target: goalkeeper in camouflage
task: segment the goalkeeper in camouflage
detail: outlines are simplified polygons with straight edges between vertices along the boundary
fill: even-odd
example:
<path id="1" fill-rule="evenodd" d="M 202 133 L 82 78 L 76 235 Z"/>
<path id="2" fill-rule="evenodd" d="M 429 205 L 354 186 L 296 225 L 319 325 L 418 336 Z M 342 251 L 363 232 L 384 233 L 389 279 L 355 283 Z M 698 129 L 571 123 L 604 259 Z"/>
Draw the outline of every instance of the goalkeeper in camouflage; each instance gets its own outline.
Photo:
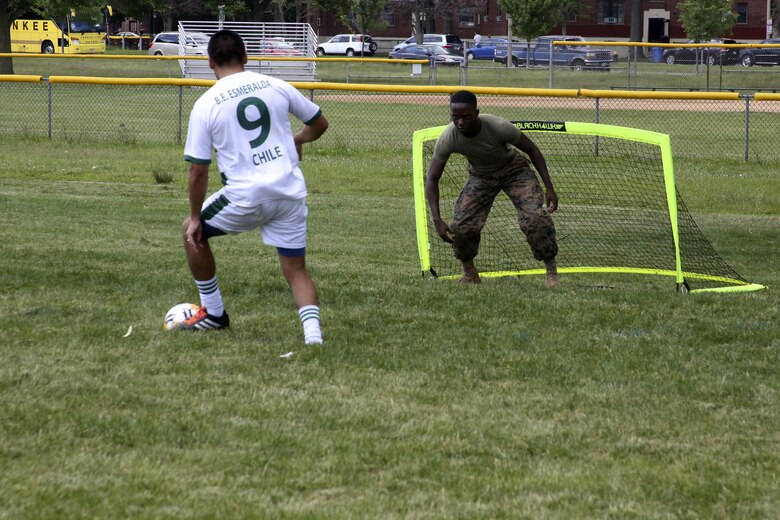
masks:
<path id="1" fill-rule="evenodd" d="M 437 233 L 444 241 L 452 244 L 455 257 L 461 261 L 464 273 L 459 283 L 470 284 L 481 283 L 474 261 L 478 252 L 481 234 L 494 200 L 500 191 L 504 191 L 512 201 L 518 213 L 518 222 L 536 259 L 544 262 L 546 269 L 546 283 L 548 287 L 559 285 L 560 281 L 555 260 L 558 250 L 553 222 L 549 214 L 558 208 L 558 199 L 548 172 L 543 154 L 531 140 L 510 122 L 496 116 L 479 113 L 476 96 L 468 91 L 458 91 L 450 97 L 451 124 L 444 130 L 435 145 L 433 156 L 427 172 L 425 192 Z M 469 165 L 469 176 L 455 204 L 453 220 L 449 225 L 441 219 L 439 201 L 439 182 L 451 153 L 458 153 L 466 157 Z M 544 193 L 537 178 L 537 171 L 545 187 Z M 530 165 L 527 158 L 519 150 L 527 155 L 536 171 Z"/>

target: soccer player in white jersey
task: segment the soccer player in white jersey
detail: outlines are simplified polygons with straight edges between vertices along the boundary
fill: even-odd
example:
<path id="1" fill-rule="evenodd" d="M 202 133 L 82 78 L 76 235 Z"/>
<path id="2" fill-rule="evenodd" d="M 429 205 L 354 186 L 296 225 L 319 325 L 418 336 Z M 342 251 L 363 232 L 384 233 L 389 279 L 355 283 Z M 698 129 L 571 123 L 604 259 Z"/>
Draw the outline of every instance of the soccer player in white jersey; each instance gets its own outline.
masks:
<path id="1" fill-rule="evenodd" d="M 183 224 L 182 230 L 187 260 L 201 297 L 201 307 L 193 317 L 182 324 L 180 328 L 199 331 L 225 328 L 230 325 L 216 277 L 216 263 L 209 244 L 210 237 L 240 233 L 260 228 L 264 244 L 276 247 L 282 272 L 290 287 L 304 330 L 304 341 L 308 344 L 322 343 L 319 303 L 316 288 L 306 268 L 305 255 L 307 214 L 305 181 L 299 166 L 303 144 L 317 140 L 328 129 L 328 122 L 317 105 L 310 101 L 291 85 L 277 78 L 245 71 L 247 56 L 243 40 L 234 31 L 220 30 L 212 36 L 208 45 L 209 65 L 218 80 L 194 105 L 190 118 L 184 158 L 189 162 L 189 192 L 190 214 Z M 216 150 L 216 157 L 224 186 L 206 199 L 212 148 Z M 287 114 L 291 114 L 304 123 L 300 130 L 293 133 Z"/>

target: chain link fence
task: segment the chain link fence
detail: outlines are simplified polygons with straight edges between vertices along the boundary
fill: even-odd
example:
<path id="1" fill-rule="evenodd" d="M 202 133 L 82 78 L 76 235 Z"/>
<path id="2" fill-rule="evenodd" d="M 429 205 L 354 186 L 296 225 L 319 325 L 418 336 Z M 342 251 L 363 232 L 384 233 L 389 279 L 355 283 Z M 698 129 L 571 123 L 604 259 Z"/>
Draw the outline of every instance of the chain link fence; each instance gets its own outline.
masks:
<path id="1" fill-rule="evenodd" d="M 316 81 L 331 82 L 414 85 L 449 85 L 502 87 L 624 90 L 681 91 L 780 92 L 780 45 L 760 47 L 755 44 L 725 44 L 715 47 L 704 44 L 654 44 L 619 42 L 557 42 L 555 46 L 564 57 L 574 49 L 609 49 L 613 59 L 609 68 L 600 70 L 582 70 L 565 60 L 539 62 L 527 67 L 522 59 L 516 68 L 490 59 L 465 60 L 464 66 L 444 66 L 417 60 L 394 60 L 378 56 L 370 58 L 334 58 L 250 57 L 250 69 L 267 72 L 285 61 L 316 61 Z M 119 77 L 176 78 L 188 77 L 188 68 L 207 58 L 188 56 L 186 61 L 176 56 L 153 57 L 141 52 L 130 54 L 82 55 L 50 55 L 0 54 L 0 57 L 13 57 L 14 73 L 43 76 L 64 75 Z M 748 56 L 758 56 L 751 61 L 744 58 Z"/>
<path id="2" fill-rule="evenodd" d="M 777 146 L 777 114 L 780 110 L 780 94 L 694 93 L 527 89 L 472 87 L 479 96 L 481 111 L 514 120 L 567 121 L 593 122 L 646 129 L 670 134 L 676 159 L 690 160 L 719 158 L 745 161 L 778 161 L 780 150 Z M 182 143 L 186 136 L 189 113 L 194 103 L 213 82 L 206 80 L 68 77 L 0 76 L 0 135 L 48 137 L 56 140 L 137 144 L 142 143 Z M 458 86 L 368 85 L 307 82 L 295 85 L 321 107 L 332 127 L 316 145 L 396 151 L 407 161 L 413 132 L 421 128 L 447 124 L 449 119 L 448 96 Z"/>

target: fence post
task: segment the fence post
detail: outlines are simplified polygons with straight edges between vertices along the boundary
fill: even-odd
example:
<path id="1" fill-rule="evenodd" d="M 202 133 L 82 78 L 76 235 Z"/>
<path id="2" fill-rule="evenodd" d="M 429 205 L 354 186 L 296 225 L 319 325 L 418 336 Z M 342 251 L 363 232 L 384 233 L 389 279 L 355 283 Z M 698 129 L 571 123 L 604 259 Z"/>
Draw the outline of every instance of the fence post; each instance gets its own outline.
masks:
<path id="1" fill-rule="evenodd" d="M 745 148 L 744 157 L 746 163 L 749 159 L 749 137 L 750 105 L 750 95 L 746 95 L 745 98 Z"/>
<path id="2" fill-rule="evenodd" d="M 177 144 L 181 144 L 182 136 L 183 114 L 183 86 L 179 84 L 178 91 L 178 125 Z"/>
<path id="3" fill-rule="evenodd" d="M 595 100 L 595 122 L 597 125 L 600 121 L 600 98 L 596 97 Z M 595 138 L 595 157 L 599 157 L 599 137 L 598 134 Z"/>
<path id="4" fill-rule="evenodd" d="M 48 136 L 51 140 L 52 136 L 52 88 L 51 83 L 46 79 L 47 84 L 48 98 Z"/>
<path id="5" fill-rule="evenodd" d="M 463 65 L 459 69 L 459 77 L 461 86 L 464 86 L 468 84 L 468 43 L 464 41 L 464 46 L 462 54 L 464 58 Z"/>
<path id="6" fill-rule="evenodd" d="M 548 88 L 551 89 L 553 88 L 553 65 L 554 61 L 553 58 L 554 46 L 554 42 L 550 41 L 549 55 L 548 64 Z"/>

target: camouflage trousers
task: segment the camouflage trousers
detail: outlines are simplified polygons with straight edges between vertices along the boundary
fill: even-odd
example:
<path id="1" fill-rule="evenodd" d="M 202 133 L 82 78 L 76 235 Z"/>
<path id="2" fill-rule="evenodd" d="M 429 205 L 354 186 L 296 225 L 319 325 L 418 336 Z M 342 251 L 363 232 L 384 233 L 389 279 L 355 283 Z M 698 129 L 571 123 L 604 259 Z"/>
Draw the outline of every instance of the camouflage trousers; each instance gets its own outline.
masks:
<path id="1" fill-rule="evenodd" d="M 454 241 L 453 248 L 455 257 L 464 262 L 471 261 L 477 256 L 482 230 L 485 225 L 495 197 L 503 190 L 512 201 L 518 213 L 518 223 L 536 259 L 542 261 L 553 259 L 557 255 L 558 249 L 553 222 L 545 206 L 544 195 L 535 172 L 524 157 L 518 154 L 513 161 L 490 177 L 480 177 L 471 172 L 455 204 L 453 221 L 450 226 Z"/>

